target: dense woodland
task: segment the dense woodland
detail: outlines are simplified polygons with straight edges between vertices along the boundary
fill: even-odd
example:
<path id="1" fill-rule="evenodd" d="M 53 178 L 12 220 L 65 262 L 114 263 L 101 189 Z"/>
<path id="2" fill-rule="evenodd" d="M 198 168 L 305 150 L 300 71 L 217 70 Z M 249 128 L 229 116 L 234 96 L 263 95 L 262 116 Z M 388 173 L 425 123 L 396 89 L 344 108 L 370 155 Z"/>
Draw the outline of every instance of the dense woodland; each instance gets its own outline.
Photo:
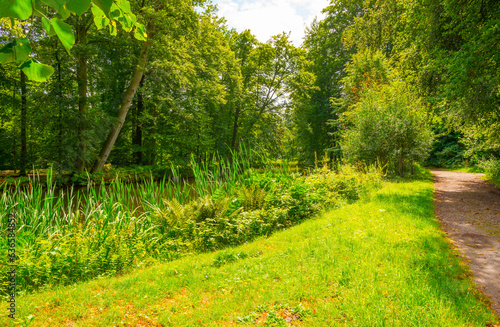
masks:
<path id="1" fill-rule="evenodd" d="M 114 1 L 122 16 L 104 12 L 96 3 L 73 9 L 70 1 L 36 1 L 35 10 L 26 18 L 3 12 L 0 21 L 0 41 L 4 46 L 0 54 L 0 169 L 26 174 L 33 168 L 51 168 L 64 175 L 100 171 L 106 162 L 116 167 L 137 165 L 160 170 L 173 164 L 185 167 L 193 157 L 198 163 L 216 154 L 226 157 L 243 147 L 248 151 L 256 150 L 270 157 L 294 160 L 309 166 L 325 154 L 331 159 L 380 164 L 397 173 L 404 173 L 415 163 L 427 159 L 426 165 L 445 166 L 485 162 L 494 166 L 499 153 L 500 87 L 500 2 L 493 0 L 369 0 L 335 0 L 325 10 L 326 18 L 309 26 L 302 47 L 294 46 L 286 33 L 274 37 L 265 43 L 260 42 L 248 30 L 240 33 L 228 27 L 210 1 L 172 0 L 131 0 L 129 9 L 123 9 L 127 1 Z M 52 76 L 30 78 L 13 55 L 13 40 L 28 40 L 31 48 L 26 57 L 51 67 Z"/>

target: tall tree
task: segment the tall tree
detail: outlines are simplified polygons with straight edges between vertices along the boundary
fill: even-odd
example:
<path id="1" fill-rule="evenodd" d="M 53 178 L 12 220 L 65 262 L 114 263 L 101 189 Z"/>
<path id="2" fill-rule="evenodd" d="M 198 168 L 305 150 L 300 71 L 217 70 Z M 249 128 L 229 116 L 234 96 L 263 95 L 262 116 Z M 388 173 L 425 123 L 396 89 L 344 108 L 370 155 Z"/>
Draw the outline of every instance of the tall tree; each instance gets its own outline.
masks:
<path id="1" fill-rule="evenodd" d="M 86 121 L 88 85 L 87 48 L 87 35 L 89 30 L 93 23 L 92 18 L 89 13 L 85 13 L 76 19 L 76 36 L 77 66 L 77 76 L 76 74 L 78 89 L 78 110 L 77 133 L 78 140 L 77 151 L 77 155 L 75 167 L 77 172 L 81 172 L 85 170 L 86 156 L 86 139 L 85 135 L 86 129 Z"/>
<path id="2" fill-rule="evenodd" d="M 338 138 L 339 134 L 338 124 L 327 124 L 328 121 L 337 121 L 344 108 L 340 108 L 331 100 L 340 99 L 344 91 L 342 80 L 345 76 L 344 68 L 351 55 L 355 50 L 345 46 L 343 42 L 343 36 L 347 29 L 354 24 L 356 18 L 363 16 L 363 0 L 341 0 L 332 2 L 324 11 L 326 16 L 323 20 L 314 22 L 311 27 L 307 30 L 304 45 L 308 52 L 308 59 L 312 64 L 304 67 L 306 71 L 316 76 L 315 87 L 305 91 L 299 90 L 295 95 L 293 104 L 296 140 L 302 162 L 310 165 L 314 163 L 315 155 L 329 151 L 331 156 L 340 156 Z"/>
<path id="3" fill-rule="evenodd" d="M 237 102 L 235 108 L 233 129 L 230 148 L 235 149 L 255 131 L 255 127 L 259 125 L 265 117 L 283 116 L 285 107 L 289 100 L 289 95 L 298 80 L 297 76 L 301 73 L 301 68 L 306 59 L 304 50 L 293 46 L 286 33 L 274 36 L 267 43 L 259 43 L 246 31 L 239 36 L 233 46 L 239 60 L 242 77 L 242 90 L 239 94 L 240 98 Z"/>
<path id="4" fill-rule="evenodd" d="M 149 62 L 148 58 L 150 47 L 157 48 L 164 48 L 160 45 L 174 35 L 180 35 L 181 31 L 185 31 L 191 28 L 197 24 L 197 14 L 194 8 L 195 2 L 188 0 L 177 0 L 172 3 L 169 1 L 153 1 L 150 3 L 143 1 L 141 11 L 143 18 L 147 23 L 148 39 L 143 44 L 130 82 L 123 96 L 116 120 L 103 145 L 96 161 L 92 169 L 93 173 L 102 169 L 110 154 L 121 130 L 146 68 Z"/>
<path id="5" fill-rule="evenodd" d="M 20 171 L 19 173 L 21 176 L 26 175 L 27 167 L 27 112 L 28 108 L 27 99 L 27 88 L 26 75 L 21 69 L 20 74 L 21 101 L 20 115 L 21 119 L 20 138 L 21 143 L 20 162 Z"/>

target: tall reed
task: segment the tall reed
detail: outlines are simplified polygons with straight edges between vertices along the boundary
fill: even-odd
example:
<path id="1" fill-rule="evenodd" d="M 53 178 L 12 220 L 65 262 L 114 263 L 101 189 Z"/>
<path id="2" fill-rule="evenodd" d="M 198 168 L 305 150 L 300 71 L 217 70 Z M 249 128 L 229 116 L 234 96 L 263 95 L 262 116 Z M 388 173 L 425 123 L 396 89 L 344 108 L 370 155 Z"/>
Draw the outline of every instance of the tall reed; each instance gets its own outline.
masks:
<path id="1" fill-rule="evenodd" d="M 87 279 L 103 273 L 116 273 L 133 266 L 143 264 L 152 258 L 161 259 L 170 259 L 189 251 L 215 248 L 248 240 L 257 235 L 266 234 L 277 228 L 295 223 L 322 207 L 321 200 L 327 193 L 313 189 L 317 185 L 329 188 L 336 194 L 357 192 L 357 179 L 331 176 L 320 179 L 298 180 L 291 174 L 289 164 L 284 160 L 278 165 L 254 152 L 243 149 L 224 158 L 214 153 L 210 159 L 198 162 L 192 157 L 190 164 L 193 178 L 181 176 L 179 167 L 171 165 L 172 177 L 155 180 L 151 177 L 143 182 L 128 182 L 118 177 L 109 184 L 93 182 L 90 177 L 85 188 L 70 187 L 57 189 L 50 171 L 44 183 L 40 182 L 40 176 L 33 174 L 26 185 L 16 184 L 12 187 L 5 184 L 0 186 L 0 233 L 7 234 L 8 214 L 14 211 L 17 221 L 18 256 L 23 260 L 20 265 L 20 284 L 27 289 L 35 289 L 41 285 Z M 258 174 L 252 167 L 252 162 L 259 162 L 271 169 L 265 174 Z M 0 255 L 6 257 L 7 241 L 4 236 L 0 240 Z M 62 280 L 56 280 L 57 276 L 67 276 Z M 264 200 L 267 193 L 271 199 Z M 0 275 L 0 284 L 5 282 Z M 177 215 L 175 219 L 170 219 L 171 215 Z M 252 212 L 241 213 L 244 209 Z M 262 208 L 265 202 L 268 208 Z"/>

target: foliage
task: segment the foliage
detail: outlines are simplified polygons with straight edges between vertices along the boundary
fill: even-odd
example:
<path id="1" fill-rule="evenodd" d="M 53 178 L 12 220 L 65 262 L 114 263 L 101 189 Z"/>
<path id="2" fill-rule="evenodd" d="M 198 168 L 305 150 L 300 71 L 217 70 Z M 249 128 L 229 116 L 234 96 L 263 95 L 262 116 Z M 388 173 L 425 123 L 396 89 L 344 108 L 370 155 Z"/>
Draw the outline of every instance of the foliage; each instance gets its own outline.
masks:
<path id="1" fill-rule="evenodd" d="M 212 6 L 203 2 L 186 0 L 166 1 L 135 1 L 130 2 L 132 11 L 140 13 L 143 22 L 156 22 L 148 25 L 152 32 L 148 37 L 148 51 L 144 51 L 132 34 L 120 29 L 117 38 L 96 28 L 90 12 L 78 17 L 69 16 L 66 21 L 77 33 L 72 57 L 56 36 L 40 38 L 34 37 L 45 32 L 41 23 L 34 17 L 34 23 L 25 28 L 26 36 L 20 26 L 11 27 L 7 21 L 1 20 L 1 29 L 8 31 L 0 35 L 0 42 L 9 43 L 9 35 L 16 33 L 30 41 L 39 60 L 51 65 L 55 70 L 53 77 L 44 84 L 27 83 L 25 95 L 19 95 L 20 80 L 15 65 L 1 65 L 0 110 L 0 168 L 18 171 L 20 167 L 20 141 L 21 120 L 18 112 L 22 97 L 27 100 L 25 113 L 27 136 L 26 166 L 38 169 L 52 167 L 60 175 L 59 180 L 68 179 L 80 183 L 86 180 L 85 167 L 90 167 L 101 156 L 104 141 L 117 123 L 118 109 L 123 107 L 123 102 L 141 55 L 147 52 L 147 61 L 139 67 L 145 71 L 135 93 L 130 99 L 130 107 L 107 161 L 115 167 L 136 166 L 168 167 L 172 164 L 187 168 L 191 155 L 199 163 L 216 153 L 229 157 L 242 146 L 282 157 L 289 156 L 293 151 L 289 145 L 292 137 L 290 117 L 285 112 L 292 89 L 307 89 L 313 78 L 299 69 L 306 64 L 306 50 L 293 46 L 287 34 L 276 35 L 265 43 L 259 41 L 248 31 L 238 33 L 228 28 Z M 86 79 L 87 91 L 82 87 Z M 87 78 L 81 77 L 84 70 Z"/>
<path id="2" fill-rule="evenodd" d="M 497 181 L 500 179 L 500 160 L 494 157 L 490 157 L 492 158 L 481 160 L 478 164 L 479 168 L 483 169 L 486 173 L 487 177 Z"/>
<path id="3" fill-rule="evenodd" d="M 424 98 L 428 105 L 428 111 L 445 118 L 449 128 L 465 133 L 471 130 L 491 130 L 483 142 L 498 144 L 498 134 L 493 126 L 498 124 L 500 62 L 497 51 L 499 40 L 498 26 L 500 10 L 500 2 L 491 0 L 484 1 L 438 0 L 426 1 L 425 5 L 414 1 L 391 1 L 378 0 L 364 2 L 363 7 L 364 15 L 357 17 L 354 23 L 344 35 L 345 43 L 359 50 L 381 51 L 401 73 L 405 80 L 415 86 L 418 94 Z"/>
<path id="4" fill-rule="evenodd" d="M 295 89 L 291 96 L 292 100 L 291 104 L 293 123 L 294 141 L 301 163 L 313 167 L 315 154 L 328 152 L 330 158 L 340 158 L 341 154 L 338 146 L 340 126 L 336 124 L 326 124 L 326 122 L 339 119 L 343 111 L 332 104 L 332 99 L 340 99 L 344 91 L 342 80 L 346 75 L 345 66 L 349 61 L 352 49 L 344 46 L 342 39 L 346 29 L 354 23 L 355 17 L 362 14 L 362 1 L 332 1 L 329 6 L 324 9 L 326 16 L 323 20 L 314 22 L 306 31 L 304 46 L 307 50 L 307 64 L 302 67 L 303 77 L 311 80 L 314 84 L 307 88 L 301 85 Z"/>
<path id="5" fill-rule="evenodd" d="M 345 86 L 345 91 L 353 102 L 359 101 L 359 100 L 368 89 L 376 89 L 380 86 L 390 84 L 391 78 L 391 69 L 385 56 L 379 51 L 374 51 L 366 50 L 357 53 L 351 57 L 351 61 L 345 66 L 346 77 L 342 81 Z"/>
<path id="6" fill-rule="evenodd" d="M 347 112 L 347 120 L 354 126 L 343 134 L 342 147 L 346 159 L 352 162 L 360 161 L 369 164 L 379 164 L 389 171 L 402 175 L 407 170 L 413 167 L 414 162 L 420 162 L 426 158 L 431 145 L 432 137 L 431 132 L 427 125 L 421 101 L 403 83 L 394 82 L 389 86 L 381 86 L 376 89 L 370 89 L 363 93 L 351 112 Z"/>
<path id="7" fill-rule="evenodd" d="M 359 326 L 473 326 L 482 327 L 495 324 L 499 318 L 491 309 L 469 276 L 470 272 L 444 237 L 434 216 L 432 178 L 421 181 L 387 183 L 367 201 L 361 201 L 341 209 L 328 212 L 288 230 L 233 248 L 211 253 L 195 255 L 137 270 L 133 273 L 30 294 L 17 295 L 17 318 L 31 319 L 34 326 L 60 326 L 71 323 L 89 326 L 110 326 L 121 320 L 125 325 L 216 326 L 227 325 L 258 326 L 282 323 L 289 325 L 318 326 L 338 325 Z M 0 313 L 0 325 L 12 324 L 6 313 Z"/>
<path id="8" fill-rule="evenodd" d="M 75 37 L 71 26 L 65 21 L 73 14 L 79 17 L 85 14 L 91 10 L 95 24 L 98 29 L 109 27 L 111 35 L 117 35 L 117 25 L 118 21 L 126 32 L 134 31 L 134 35 L 137 39 L 146 40 L 147 36 L 144 25 L 137 22 L 137 17 L 132 13 L 130 3 L 126 0 L 104 1 L 99 0 L 85 1 L 72 0 L 50 1 L 15 0 L 17 1 L 4 1 L 0 7 L 0 18 L 6 17 L 11 19 L 10 28 L 14 30 L 18 20 L 26 20 L 31 17 L 42 20 L 43 34 L 47 36 L 57 36 L 63 46 L 69 51 L 75 43 Z M 42 82 L 47 80 L 54 72 L 53 67 L 39 63 L 31 54 L 32 50 L 29 38 L 16 38 L 0 49 L 0 64 L 4 64 L 12 61 L 19 65 L 20 69 L 32 80 Z"/>
<path id="9" fill-rule="evenodd" d="M 209 192 L 196 193 L 200 188 L 196 186 L 164 179 L 158 183 L 150 182 L 132 185 L 117 179 L 109 185 L 102 184 L 96 187 L 89 184 L 85 190 L 78 191 L 73 189 L 57 194 L 50 176 L 45 187 L 31 179 L 27 188 L 19 185 L 13 189 L 5 184 L 0 199 L 0 230 L 5 233 L 9 211 L 15 213 L 17 219 L 18 261 L 18 286 L 20 290 L 35 290 L 46 285 L 68 284 L 98 276 L 120 274 L 136 267 L 148 265 L 159 260 L 170 260 L 191 252 L 209 251 L 248 242 L 258 236 L 269 235 L 275 231 L 295 225 L 325 209 L 354 201 L 380 183 L 380 172 L 375 171 L 360 173 L 347 167 L 338 173 L 325 169 L 304 176 L 288 173 L 270 172 L 263 174 L 250 171 L 240 173 L 231 188 L 224 187 L 215 180 L 196 180 L 209 188 Z M 5 255 L 7 246 L 5 239 L 0 245 L 1 255 Z M 207 170 L 197 174 L 202 177 L 210 174 Z M 7 281 L 2 278 L 2 286 Z"/>
<path id="10" fill-rule="evenodd" d="M 425 162 L 425 166 L 447 168 L 458 167 L 462 165 L 466 162 L 463 142 L 462 144 L 463 137 L 462 133 L 441 128 L 435 128 L 434 130 L 435 138 L 429 156 Z"/>

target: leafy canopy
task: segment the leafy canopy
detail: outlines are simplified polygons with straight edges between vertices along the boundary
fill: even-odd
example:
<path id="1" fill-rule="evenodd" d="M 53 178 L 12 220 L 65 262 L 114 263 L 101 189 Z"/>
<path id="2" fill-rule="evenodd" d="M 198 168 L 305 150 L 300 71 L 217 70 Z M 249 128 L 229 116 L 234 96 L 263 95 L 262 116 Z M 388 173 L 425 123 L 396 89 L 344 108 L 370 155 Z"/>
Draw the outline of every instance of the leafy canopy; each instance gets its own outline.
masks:
<path id="1" fill-rule="evenodd" d="M 134 31 L 134 38 L 145 41 L 147 37 L 144 25 L 139 23 L 136 16 L 132 13 L 129 1 L 124 0 L 0 0 L 0 18 L 11 18 L 11 27 L 16 26 L 16 20 L 24 20 L 35 17 L 41 18 L 44 31 L 49 36 L 56 36 L 69 53 L 75 42 L 74 32 L 69 24 L 64 21 L 72 15 L 81 16 L 90 9 L 94 18 L 94 23 L 98 29 L 108 27 L 111 35 L 117 35 L 117 22 L 127 32 Z M 29 40 L 25 38 L 17 38 L 0 49 L 0 64 L 11 62 L 17 63 L 20 69 L 26 74 L 29 79 L 42 82 L 47 80 L 55 71 L 52 67 L 38 62 L 30 57 L 32 52 Z"/>

